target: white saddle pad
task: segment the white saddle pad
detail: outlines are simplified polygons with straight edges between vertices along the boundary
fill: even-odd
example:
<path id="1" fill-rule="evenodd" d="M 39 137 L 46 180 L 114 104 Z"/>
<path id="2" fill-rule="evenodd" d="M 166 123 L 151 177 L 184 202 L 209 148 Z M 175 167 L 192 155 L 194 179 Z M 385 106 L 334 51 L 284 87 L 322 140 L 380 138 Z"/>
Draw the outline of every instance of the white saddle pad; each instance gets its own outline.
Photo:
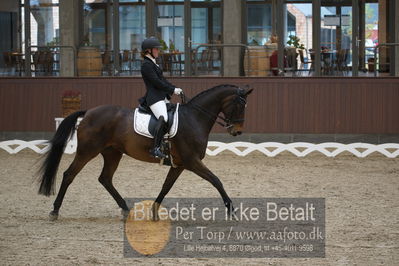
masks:
<path id="1" fill-rule="evenodd" d="M 154 138 L 151 134 L 148 129 L 151 116 L 150 114 L 145 114 L 138 111 L 137 107 L 134 112 L 134 121 L 133 123 L 135 132 L 140 135 L 151 138 Z M 179 103 L 177 103 L 176 108 L 176 110 L 173 116 L 173 123 L 171 127 L 169 133 L 165 134 L 164 138 L 172 138 L 176 135 L 178 127 L 178 117 Z"/>

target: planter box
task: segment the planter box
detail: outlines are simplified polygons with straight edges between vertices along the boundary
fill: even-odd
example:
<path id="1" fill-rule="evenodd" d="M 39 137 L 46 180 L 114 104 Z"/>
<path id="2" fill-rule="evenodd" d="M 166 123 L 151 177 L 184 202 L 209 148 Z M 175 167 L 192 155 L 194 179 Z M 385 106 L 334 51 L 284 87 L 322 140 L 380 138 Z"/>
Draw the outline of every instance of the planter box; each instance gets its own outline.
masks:
<path id="1" fill-rule="evenodd" d="M 77 97 L 63 97 L 62 100 L 62 116 L 65 117 L 81 109 L 81 97 L 79 96 Z"/>

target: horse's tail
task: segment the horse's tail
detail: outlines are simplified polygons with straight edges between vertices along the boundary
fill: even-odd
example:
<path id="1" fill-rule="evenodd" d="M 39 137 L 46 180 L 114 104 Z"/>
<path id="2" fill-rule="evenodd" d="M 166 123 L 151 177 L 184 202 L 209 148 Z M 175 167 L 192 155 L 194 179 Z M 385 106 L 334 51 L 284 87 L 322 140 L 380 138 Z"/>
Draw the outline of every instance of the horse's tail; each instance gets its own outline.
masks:
<path id="1" fill-rule="evenodd" d="M 74 129 L 78 118 L 85 115 L 86 111 L 79 111 L 70 115 L 63 120 L 59 126 L 54 136 L 50 142 L 51 148 L 47 154 L 45 159 L 39 171 L 41 176 L 40 181 L 40 187 L 38 193 L 47 196 L 54 194 L 54 187 L 56 175 L 62 155 L 64 151 L 66 144 Z"/>

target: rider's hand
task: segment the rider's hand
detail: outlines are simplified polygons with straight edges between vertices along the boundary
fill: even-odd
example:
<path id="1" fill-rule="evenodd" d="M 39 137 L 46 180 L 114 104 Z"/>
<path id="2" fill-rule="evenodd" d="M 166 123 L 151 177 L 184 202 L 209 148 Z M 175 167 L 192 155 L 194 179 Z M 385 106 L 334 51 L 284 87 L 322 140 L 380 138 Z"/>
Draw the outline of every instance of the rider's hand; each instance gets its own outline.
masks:
<path id="1" fill-rule="evenodd" d="M 174 94 L 179 95 L 183 92 L 181 88 L 175 88 L 174 90 Z"/>

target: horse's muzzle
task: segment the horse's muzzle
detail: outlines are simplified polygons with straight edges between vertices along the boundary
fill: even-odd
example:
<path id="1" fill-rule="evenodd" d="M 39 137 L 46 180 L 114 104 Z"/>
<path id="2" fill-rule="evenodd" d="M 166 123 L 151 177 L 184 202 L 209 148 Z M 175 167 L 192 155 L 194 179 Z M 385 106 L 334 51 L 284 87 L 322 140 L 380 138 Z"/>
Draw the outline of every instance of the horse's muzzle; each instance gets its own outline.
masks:
<path id="1" fill-rule="evenodd" d="M 229 131 L 229 133 L 233 136 L 241 135 L 242 133 L 242 131 L 240 130 L 236 130 L 233 128 L 232 127 Z"/>

